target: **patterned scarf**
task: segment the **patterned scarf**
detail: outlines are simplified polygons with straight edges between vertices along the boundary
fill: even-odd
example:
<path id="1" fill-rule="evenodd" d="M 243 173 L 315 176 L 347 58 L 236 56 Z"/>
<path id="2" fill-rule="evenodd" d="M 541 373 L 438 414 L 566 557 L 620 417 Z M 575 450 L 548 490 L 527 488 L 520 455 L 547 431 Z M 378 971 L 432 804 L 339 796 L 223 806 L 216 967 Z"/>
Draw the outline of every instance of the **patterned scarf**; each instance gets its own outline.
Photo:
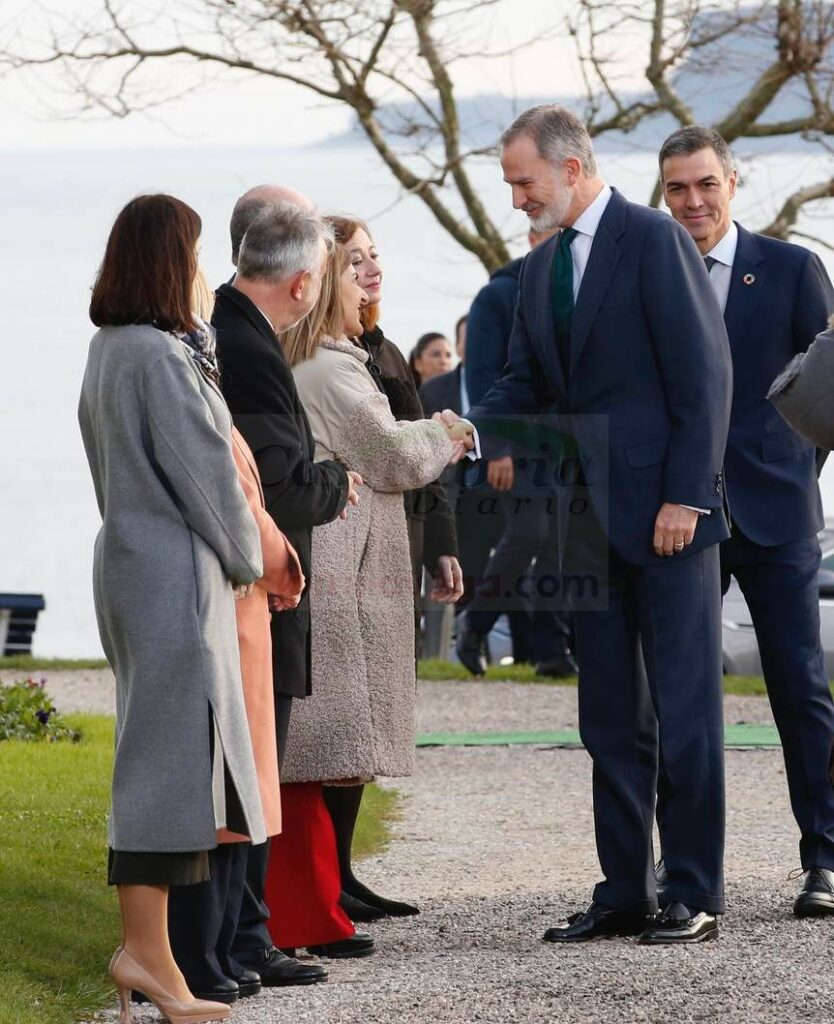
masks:
<path id="1" fill-rule="evenodd" d="M 220 381 L 220 374 L 216 354 L 216 337 L 214 328 L 198 317 L 194 317 L 197 327 L 189 332 L 174 332 L 176 337 L 183 343 L 201 371 L 206 377 L 219 387 Z"/>

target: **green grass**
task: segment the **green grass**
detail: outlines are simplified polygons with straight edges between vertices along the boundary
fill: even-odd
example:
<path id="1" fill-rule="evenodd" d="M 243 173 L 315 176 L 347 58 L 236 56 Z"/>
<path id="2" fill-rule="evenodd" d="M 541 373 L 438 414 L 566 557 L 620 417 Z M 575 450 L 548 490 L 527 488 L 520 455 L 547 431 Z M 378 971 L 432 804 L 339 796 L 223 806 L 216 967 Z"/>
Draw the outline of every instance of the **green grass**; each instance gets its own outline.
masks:
<path id="1" fill-rule="evenodd" d="M 518 666 L 488 666 L 485 681 L 505 681 L 551 685 L 576 686 L 576 676 L 557 679 L 537 675 L 532 665 L 523 664 Z M 429 681 L 466 681 L 472 678 L 461 665 L 440 659 L 421 660 L 418 666 L 418 678 Z M 758 677 L 724 676 L 724 690 L 725 694 L 744 695 L 766 695 L 764 680 Z"/>
<path id="2" fill-rule="evenodd" d="M 0 961 L 3 965 L 4 983 L 0 989 L 0 1024 L 63 1024 L 103 1005 L 112 997 L 112 989 L 104 974 L 109 957 L 118 942 L 118 921 L 113 894 L 105 885 L 106 825 L 113 740 L 113 721 L 108 717 L 67 716 L 70 723 L 84 732 L 81 744 L 6 742 L 0 744 L 0 890 Z"/>
<path id="3" fill-rule="evenodd" d="M 107 661 L 102 659 L 73 659 L 51 658 L 39 658 L 28 655 L 19 655 L 17 656 L 0 657 L 0 670 L 43 671 L 54 670 L 52 671 L 83 669 L 103 669 L 108 667 Z"/>
<path id="4" fill-rule="evenodd" d="M 106 716 L 71 715 L 66 720 L 84 734 L 81 743 L 0 742 L 0 962 L 4 981 L 0 987 L 0 1024 L 70 1024 L 113 1002 L 113 989 L 105 974 L 108 960 L 118 942 L 119 926 L 115 892 L 106 886 L 106 820 L 109 803 L 114 721 Z M 383 851 L 389 839 L 388 823 L 396 817 L 397 793 L 368 786 L 357 828 L 357 857 Z"/>

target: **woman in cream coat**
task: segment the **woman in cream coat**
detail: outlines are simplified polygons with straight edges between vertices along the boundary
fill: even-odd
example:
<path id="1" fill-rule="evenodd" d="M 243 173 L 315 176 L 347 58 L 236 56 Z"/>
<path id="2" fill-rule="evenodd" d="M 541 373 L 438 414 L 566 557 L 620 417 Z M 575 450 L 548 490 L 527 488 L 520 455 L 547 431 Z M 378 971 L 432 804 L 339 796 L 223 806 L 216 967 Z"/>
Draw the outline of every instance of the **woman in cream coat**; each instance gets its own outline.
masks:
<path id="1" fill-rule="evenodd" d="M 308 319 L 281 338 L 316 442 L 316 459 L 336 459 L 362 476 L 359 505 L 346 517 L 313 530 L 311 605 L 313 694 L 294 708 L 282 770 L 285 814 L 295 784 L 311 784 L 310 800 L 319 799 L 322 784 L 361 784 L 378 776 L 407 776 L 413 771 L 415 674 L 412 572 L 402 492 L 428 484 L 463 453 L 463 444 L 452 440 L 443 424 L 433 420 L 397 421 L 366 367 L 368 353 L 349 339 L 362 333 L 359 310 L 366 301 L 344 246 L 336 245 L 329 261 L 319 303 Z M 331 955 L 354 956 L 373 951 L 372 942 L 350 944 L 355 929 L 336 905 L 341 890 L 332 829 L 328 819 L 314 868 L 283 837 L 274 844 L 267 884 L 268 899 L 281 906 L 271 931 L 277 946 L 302 946 Z M 305 805 L 304 815 L 320 814 L 318 805 Z"/>

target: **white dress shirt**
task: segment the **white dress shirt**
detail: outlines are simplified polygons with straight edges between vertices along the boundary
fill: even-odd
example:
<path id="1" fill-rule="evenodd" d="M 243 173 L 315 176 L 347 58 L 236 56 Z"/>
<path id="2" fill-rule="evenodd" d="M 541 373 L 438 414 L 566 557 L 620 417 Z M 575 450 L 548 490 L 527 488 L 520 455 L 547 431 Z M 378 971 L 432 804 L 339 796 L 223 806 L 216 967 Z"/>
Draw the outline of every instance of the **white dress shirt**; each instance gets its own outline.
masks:
<path id="1" fill-rule="evenodd" d="M 723 312 L 725 311 L 732 277 L 732 270 L 738 243 L 738 229 L 736 223 L 731 221 L 730 226 L 725 234 L 706 256 L 716 260 L 709 272 L 710 282 Z"/>
<path id="2" fill-rule="evenodd" d="M 612 196 L 612 191 L 608 184 L 604 184 L 596 197 L 577 219 L 572 226 L 577 233 L 570 246 L 573 268 L 573 288 L 574 302 L 576 302 L 584 273 L 588 263 L 594 238 L 604 212 Z"/>
<path id="3" fill-rule="evenodd" d="M 461 415 L 465 417 L 470 407 L 470 404 L 467 391 L 463 364 L 460 364 L 460 397 Z"/>

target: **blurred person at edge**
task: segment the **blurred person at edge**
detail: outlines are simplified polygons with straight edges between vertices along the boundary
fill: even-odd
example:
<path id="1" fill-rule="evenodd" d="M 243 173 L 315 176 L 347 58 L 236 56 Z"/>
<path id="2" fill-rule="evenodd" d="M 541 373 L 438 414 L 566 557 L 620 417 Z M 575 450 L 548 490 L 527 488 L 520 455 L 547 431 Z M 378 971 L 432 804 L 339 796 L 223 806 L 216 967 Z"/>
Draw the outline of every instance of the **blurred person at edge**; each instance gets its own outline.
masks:
<path id="1" fill-rule="evenodd" d="M 231 1011 L 224 1003 L 195 999 L 173 957 L 168 936 L 169 886 L 205 883 L 219 830 L 230 827 L 256 844 L 265 842 L 266 832 L 244 702 L 235 621 L 235 588 L 243 594 L 263 573 L 259 531 L 241 487 L 231 448 L 231 418 L 216 383 L 213 337 L 195 312 L 201 218 L 182 201 L 167 195 L 143 195 L 126 204 L 113 225 L 93 291 L 89 316 L 100 329 L 91 341 L 79 406 L 79 422 L 103 523 L 94 548 L 94 595 L 102 643 L 115 675 L 117 713 L 109 844 L 108 883 L 118 887 L 123 938 L 108 967 L 120 995 L 122 1024 L 131 1022 L 130 991 L 141 989 L 170 1023 L 227 1020 Z"/>
<path id="2" fill-rule="evenodd" d="M 316 440 L 316 459 L 336 459 L 361 475 L 360 502 L 347 521 L 320 526 L 313 531 L 311 602 L 312 644 L 312 696 L 295 708 L 282 769 L 285 816 L 292 813 L 294 796 L 330 784 L 358 788 L 378 775 L 397 777 L 412 774 L 415 748 L 415 679 L 411 561 L 402 492 L 427 485 L 438 476 L 445 465 L 463 456 L 465 447 L 439 420 L 397 420 L 367 368 L 368 354 L 355 340 L 363 333 L 360 310 L 367 301 L 348 249 L 337 242 L 328 260 L 320 300 L 307 319 L 280 337 Z M 343 884 L 335 845 L 319 846 L 312 858 L 288 822 L 287 831 L 273 841 L 267 878 L 267 903 L 281 910 L 269 920 L 274 942 L 283 949 L 304 946 L 315 955 L 361 956 L 373 952 L 373 943 L 356 942 L 355 926 L 339 904 Z"/>
<path id="3" fill-rule="evenodd" d="M 239 431 L 232 427 L 232 449 L 241 485 L 260 533 L 264 572 L 249 595 L 236 601 L 236 618 L 244 696 L 267 835 L 272 836 L 281 831 L 280 796 L 273 685 L 270 614 L 297 608 L 305 583 L 298 556 L 265 508 L 263 491 L 254 456 Z M 191 990 L 200 997 L 230 1003 L 261 991 L 261 976 L 237 963 L 232 952 L 243 894 L 249 845 L 245 837 L 226 828 L 219 835 L 219 845 L 209 853 L 210 881 L 188 886 L 172 885 L 169 895 L 169 936 L 174 956 Z M 215 303 L 214 295 L 200 274 L 197 283 L 197 311 L 204 322 L 210 321 Z M 217 369 L 207 364 L 205 369 L 216 383 Z"/>
<path id="4" fill-rule="evenodd" d="M 379 324 L 383 277 L 383 269 L 379 252 L 365 223 L 355 218 L 343 216 L 327 216 L 326 220 L 333 228 L 337 242 L 346 246 L 360 286 L 369 299 L 360 312 L 364 331 L 358 340 L 370 357 L 367 366 L 377 386 L 387 396 L 392 413 L 397 420 L 419 420 L 425 417 L 407 361 L 397 346 L 385 336 Z M 419 638 L 421 618 L 421 586 L 424 567 L 435 583 L 429 597 L 440 603 L 454 603 L 462 596 L 463 586 L 454 516 L 441 481 L 449 470 L 445 470 L 440 479 L 403 494 L 409 538 L 414 593 L 416 656 L 419 657 Z M 369 921 L 385 916 L 406 916 L 417 912 L 416 906 L 377 895 L 354 876 L 351 854 L 354 831 L 363 791 L 363 786 L 337 787 L 324 786 L 324 796 L 335 827 L 342 880 L 341 904 L 353 921 Z"/>
<path id="5" fill-rule="evenodd" d="M 247 191 L 235 204 L 230 223 L 233 262 L 238 269 L 232 281 L 219 287 L 213 316 L 221 371 L 221 385 L 236 425 L 252 452 L 262 480 L 266 508 L 296 550 L 308 585 L 311 578 L 312 527 L 346 515 L 348 506 L 357 500 L 356 487 L 359 477 L 334 460 L 314 462 L 313 437 L 290 370 L 276 335 L 305 317 L 318 299 L 331 233 L 316 214 L 311 200 L 294 190 L 266 184 Z M 267 923 L 269 912 L 264 897 L 269 845 L 250 846 L 232 951 L 235 961 L 260 975 L 264 987 L 322 982 L 328 974 L 321 964 L 293 959 L 274 946 Z M 271 627 L 273 646 L 272 669 L 279 770 L 291 724 L 291 708 L 311 693 L 309 586 L 296 609 L 273 616 Z M 326 814 L 320 801 L 308 807 L 299 833 L 308 839 L 311 852 L 322 841 L 314 825 Z M 298 827 L 299 811 L 288 814 L 282 791 L 283 833 Z"/>
<path id="6" fill-rule="evenodd" d="M 542 595 L 551 593 L 537 581 L 560 577 L 555 538 L 556 517 L 540 487 L 531 487 L 531 477 L 539 460 L 539 452 L 519 449 L 514 460 L 509 441 L 505 453 L 498 453 L 487 462 L 486 487 L 461 492 L 459 532 L 462 538 L 464 578 L 467 590 L 461 604 L 466 610 L 457 627 L 456 650 L 461 663 L 476 676 L 485 673 L 488 658 L 487 637 L 502 611 L 507 612 L 513 640 L 513 655 L 516 662 L 532 661 L 540 674 L 561 677 L 576 675 L 577 666 L 571 652 L 571 616 L 566 608 Z M 470 404 L 477 404 L 501 376 L 507 361 L 523 257 L 497 270 L 473 299 L 468 326 L 468 354 L 464 368 L 464 382 Z M 529 230 L 528 239 L 531 250 L 553 236 L 556 230 Z"/>
<path id="7" fill-rule="evenodd" d="M 738 178 L 729 146 L 715 130 L 691 125 L 673 133 L 660 148 L 659 161 L 665 201 L 673 217 L 689 232 L 705 261 L 710 285 L 723 309 L 733 364 L 733 401 L 724 470 L 731 518 L 731 537 L 720 544 L 722 593 L 734 575 L 749 607 L 760 650 L 764 677 L 783 748 L 791 806 L 801 834 L 799 849 L 803 881 L 793 903 L 796 916 L 834 915 L 834 794 L 829 773 L 834 737 L 834 706 L 826 675 L 820 637 L 818 574 L 821 556 L 817 533 L 824 525 L 814 446 L 789 428 L 766 397 L 770 383 L 790 359 L 808 348 L 834 308 L 834 290 L 820 258 L 804 247 L 753 233 L 734 221 L 730 209 Z M 659 786 L 658 821 L 664 817 L 666 786 Z"/>
<path id="8" fill-rule="evenodd" d="M 451 344 L 445 335 L 437 332 L 429 332 L 424 334 L 418 339 L 409 356 L 409 365 L 417 390 L 426 382 L 437 376 L 447 373 L 452 367 L 453 356 Z"/>

